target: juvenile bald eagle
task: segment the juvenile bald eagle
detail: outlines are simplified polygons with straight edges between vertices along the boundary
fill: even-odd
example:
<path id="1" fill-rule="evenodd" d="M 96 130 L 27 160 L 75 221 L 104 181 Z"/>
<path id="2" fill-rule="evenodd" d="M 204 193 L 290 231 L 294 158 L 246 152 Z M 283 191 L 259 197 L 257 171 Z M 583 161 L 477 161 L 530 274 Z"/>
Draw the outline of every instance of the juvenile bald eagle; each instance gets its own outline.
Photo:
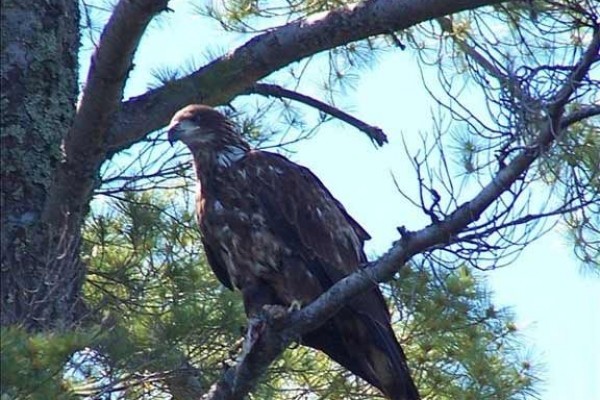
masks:
<path id="1" fill-rule="evenodd" d="M 189 148 L 193 156 L 198 185 L 197 198 L 197 214 L 204 248 L 209 264 L 222 284 L 229 288 L 241 290 L 246 312 L 249 317 L 257 315 L 264 305 L 307 305 L 339 280 L 357 270 L 367 262 L 362 246 L 370 236 L 346 211 L 312 172 L 277 154 L 251 149 L 238 133 L 234 124 L 215 109 L 202 105 L 190 105 L 175 113 L 167 136 L 171 143 L 180 140 Z M 378 287 L 357 296 L 325 324 L 301 337 L 301 343 L 324 352 L 335 361 L 378 388 L 388 397 L 395 400 L 418 400 L 419 395 L 409 373 L 404 354 L 392 330 L 387 306 Z"/>

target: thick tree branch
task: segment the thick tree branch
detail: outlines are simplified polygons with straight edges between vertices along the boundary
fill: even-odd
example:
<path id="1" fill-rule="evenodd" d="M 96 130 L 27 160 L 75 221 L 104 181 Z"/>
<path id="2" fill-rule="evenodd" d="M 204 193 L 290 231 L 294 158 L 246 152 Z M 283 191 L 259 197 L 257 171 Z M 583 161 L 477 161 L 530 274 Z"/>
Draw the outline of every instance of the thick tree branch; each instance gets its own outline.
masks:
<path id="1" fill-rule="evenodd" d="M 106 134 L 109 125 L 119 106 L 128 74 L 133 65 L 133 57 L 143 33 L 151 20 L 158 13 L 167 9 L 168 0 L 121 0 L 116 6 L 102 34 L 99 45 L 94 53 L 82 97 L 71 129 L 66 136 L 63 142 L 64 155 L 65 159 L 58 169 L 55 185 L 46 203 L 44 215 L 46 221 L 53 223 L 62 219 L 63 213 L 74 214 L 82 214 L 80 208 L 86 204 L 100 166 L 106 159 Z M 68 201 L 70 205 L 64 205 Z"/>
<path id="2" fill-rule="evenodd" d="M 160 88 L 124 102 L 110 130 L 109 151 L 113 153 L 128 147 L 145 135 L 166 125 L 175 111 L 190 103 L 202 103 L 214 106 L 224 104 L 267 75 L 307 56 L 345 44 L 377 35 L 405 29 L 425 21 L 462 11 L 503 2 L 500 0 L 369 0 L 357 4 L 339 8 L 332 11 L 296 21 L 257 36 L 232 52 L 215 60 L 188 76 L 171 82 Z"/>
<path id="3" fill-rule="evenodd" d="M 594 116 L 600 115 L 600 104 L 596 104 L 584 107 L 569 114 L 569 115 L 562 119 L 561 128 L 564 129 L 571 125 L 575 123 Z"/>
<path id="4" fill-rule="evenodd" d="M 245 93 L 252 94 L 259 94 L 265 96 L 270 96 L 280 98 L 285 98 L 297 101 L 317 109 L 324 113 L 328 114 L 351 125 L 365 133 L 375 143 L 380 147 L 388 142 L 387 136 L 380 128 L 368 124 L 337 108 L 306 95 L 286 89 L 278 85 L 270 84 L 258 83 L 248 88 Z"/>
<path id="5" fill-rule="evenodd" d="M 430 225 L 416 232 L 409 232 L 404 229 L 402 238 L 385 254 L 370 266 L 339 281 L 312 303 L 301 310 L 288 316 L 285 322 L 268 320 L 261 325 L 262 329 L 257 340 L 251 342 L 248 350 L 244 353 L 235 367 L 227 371 L 203 399 L 241 399 L 256 383 L 258 378 L 291 341 L 305 332 L 315 329 L 334 314 L 355 295 L 371 287 L 378 282 L 383 282 L 391 279 L 398 269 L 415 255 L 434 248 L 447 245 L 458 234 L 469 225 L 479 219 L 486 209 L 526 173 L 531 166 L 561 134 L 560 129 L 563 124 L 563 116 L 564 106 L 588 72 L 600 49 L 600 29 L 596 29 L 591 44 L 562 87 L 547 110 L 547 118 L 538 135 L 531 143 L 504 168 L 471 200 L 461 205 L 444 220 Z M 573 119 L 569 116 L 564 119 Z"/>

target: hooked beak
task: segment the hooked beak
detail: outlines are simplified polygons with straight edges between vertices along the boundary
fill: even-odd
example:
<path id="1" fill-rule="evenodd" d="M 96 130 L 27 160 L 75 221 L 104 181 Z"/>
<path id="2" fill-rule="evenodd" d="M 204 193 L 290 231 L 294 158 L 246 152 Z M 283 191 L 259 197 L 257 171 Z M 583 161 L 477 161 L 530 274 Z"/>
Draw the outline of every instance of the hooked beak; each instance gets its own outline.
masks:
<path id="1" fill-rule="evenodd" d="M 179 123 L 177 123 L 169 127 L 168 132 L 168 141 L 171 146 L 173 146 L 176 141 L 180 140 L 181 134 L 183 130 Z"/>

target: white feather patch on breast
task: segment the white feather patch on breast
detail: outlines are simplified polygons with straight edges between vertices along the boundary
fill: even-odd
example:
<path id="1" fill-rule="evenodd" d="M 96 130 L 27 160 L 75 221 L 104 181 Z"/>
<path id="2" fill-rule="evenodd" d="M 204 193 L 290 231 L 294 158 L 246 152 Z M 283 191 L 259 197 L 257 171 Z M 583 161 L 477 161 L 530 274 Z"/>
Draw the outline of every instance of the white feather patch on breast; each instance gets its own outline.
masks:
<path id="1" fill-rule="evenodd" d="M 224 208 L 221 202 L 217 200 L 214 203 L 214 209 L 217 213 L 221 213 L 220 212 L 225 209 Z"/>
<path id="2" fill-rule="evenodd" d="M 225 149 L 217 153 L 217 164 L 221 167 L 227 168 L 240 159 L 245 156 L 247 150 L 234 146 L 226 146 Z"/>

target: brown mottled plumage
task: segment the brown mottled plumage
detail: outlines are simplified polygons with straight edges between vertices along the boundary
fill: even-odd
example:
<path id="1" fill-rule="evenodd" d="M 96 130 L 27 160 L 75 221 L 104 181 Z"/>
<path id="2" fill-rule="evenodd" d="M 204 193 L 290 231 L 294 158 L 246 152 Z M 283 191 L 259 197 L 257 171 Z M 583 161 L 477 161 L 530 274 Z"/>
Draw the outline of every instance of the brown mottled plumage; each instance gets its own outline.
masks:
<path id="1" fill-rule="evenodd" d="M 247 315 L 252 317 L 265 305 L 308 304 L 340 279 L 357 270 L 367 262 L 363 249 L 364 241 L 370 238 L 366 231 L 351 217 L 314 174 L 282 156 L 268 152 L 252 150 L 236 131 L 235 126 L 218 111 L 204 105 L 189 105 L 174 115 L 169 131 L 169 141 L 183 140 L 193 154 L 198 182 L 197 205 L 198 220 L 208 261 L 219 280 L 227 287 L 241 290 Z M 321 327 L 304 335 L 301 343 L 320 350 L 357 375 L 368 381 L 393 400 L 418 400 L 419 396 L 408 370 L 403 352 L 391 328 L 389 312 L 378 287 L 358 296 Z"/>

